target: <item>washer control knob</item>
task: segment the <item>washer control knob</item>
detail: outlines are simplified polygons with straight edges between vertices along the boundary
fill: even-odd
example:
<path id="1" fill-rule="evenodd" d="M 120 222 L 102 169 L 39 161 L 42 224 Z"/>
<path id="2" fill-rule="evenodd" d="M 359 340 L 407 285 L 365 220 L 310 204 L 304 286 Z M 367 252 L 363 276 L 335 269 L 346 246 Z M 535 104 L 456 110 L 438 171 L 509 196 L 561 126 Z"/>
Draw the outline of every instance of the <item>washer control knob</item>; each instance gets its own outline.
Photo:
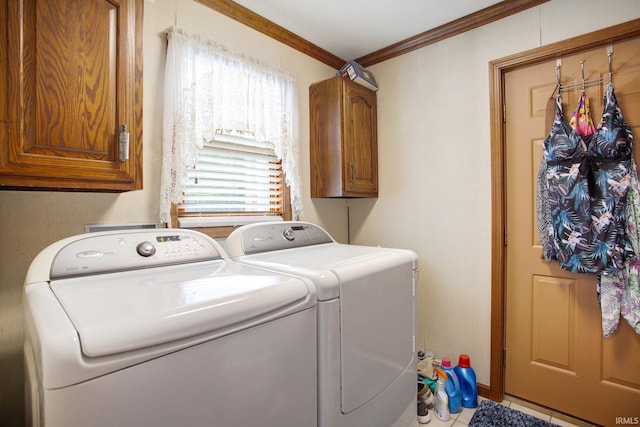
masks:
<path id="1" fill-rule="evenodd" d="M 292 229 L 287 229 L 283 232 L 283 236 L 289 241 L 293 241 L 295 239 L 295 235 Z"/>
<path id="2" fill-rule="evenodd" d="M 147 241 L 146 241 L 139 243 L 136 248 L 138 254 L 144 257 L 149 257 L 155 254 L 156 250 L 154 246 L 151 242 Z"/>

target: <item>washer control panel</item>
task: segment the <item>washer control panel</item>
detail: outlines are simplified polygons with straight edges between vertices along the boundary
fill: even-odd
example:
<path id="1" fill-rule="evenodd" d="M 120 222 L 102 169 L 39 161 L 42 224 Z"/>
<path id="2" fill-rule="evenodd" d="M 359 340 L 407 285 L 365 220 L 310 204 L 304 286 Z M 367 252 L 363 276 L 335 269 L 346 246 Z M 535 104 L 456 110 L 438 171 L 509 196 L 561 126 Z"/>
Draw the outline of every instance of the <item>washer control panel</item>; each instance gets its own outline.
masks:
<path id="1" fill-rule="evenodd" d="M 335 242 L 330 235 L 320 227 L 313 224 L 300 222 L 279 222 L 275 223 L 263 223 L 250 225 L 242 227 L 234 231 L 227 239 L 227 251 L 230 257 L 254 254 L 286 249 L 329 243 Z"/>
<path id="2" fill-rule="evenodd" d="M 189 230 L 142 230 L 131 232 L 110 232 L 81 235 L 60 249 L 53 260 L 50 275 L 52 279 L 104 273 L 127 270 L 204 261 L 222 258 L 222 250 L 214 240 L 201 233 Z"/>

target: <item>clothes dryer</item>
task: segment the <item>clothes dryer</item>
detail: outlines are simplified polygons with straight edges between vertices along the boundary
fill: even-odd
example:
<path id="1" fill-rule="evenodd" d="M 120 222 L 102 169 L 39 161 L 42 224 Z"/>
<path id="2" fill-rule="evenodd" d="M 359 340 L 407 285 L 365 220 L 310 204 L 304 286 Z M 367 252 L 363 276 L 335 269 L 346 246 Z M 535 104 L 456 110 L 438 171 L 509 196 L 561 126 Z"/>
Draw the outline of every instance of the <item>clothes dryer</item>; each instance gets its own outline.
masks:
<path id="1" fill-rule="evenodd" d="M 227 254 L 233 259 L 244 264 L 311 280 L 316 285 L 318 297 L 318 426 L 323 427 L 377 427 L 406 426 L 416 422 L 415 294 L 417 277 L 417 258 L 414 252 L 407 250 L 339 244 L 324 230 L 316 225 L 303 222 L 280 222 L 248 225 L 235 230 L 226 241 Z"/>
<path id="2" fill-rule="evenodd" d="M 25 349 L 29 424 L 49 427 L 232 426 L 316 426 L 316 289 L 310 281 L 231 262 L 217 243 L 203 234 L 184 230 L 153 230 L 95 233 L 72 237 L 53 244 L 41 252 L 32 262 L 25 283 L 26 338 Z"/>

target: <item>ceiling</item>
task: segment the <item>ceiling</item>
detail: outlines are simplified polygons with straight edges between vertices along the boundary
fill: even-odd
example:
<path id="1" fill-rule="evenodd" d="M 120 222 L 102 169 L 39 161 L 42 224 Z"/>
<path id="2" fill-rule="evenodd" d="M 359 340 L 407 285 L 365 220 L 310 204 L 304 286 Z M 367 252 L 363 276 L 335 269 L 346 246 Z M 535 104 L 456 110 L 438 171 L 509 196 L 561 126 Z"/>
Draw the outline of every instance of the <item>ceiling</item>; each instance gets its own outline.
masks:
<path id="1" fill-rule="evenodd" d="M 501 2 L 500 0 L 324 0 L 234 0 L 235 2 L 338 57 L 347 60 L 356 59 L 422 33 L 464 17 Z"/>

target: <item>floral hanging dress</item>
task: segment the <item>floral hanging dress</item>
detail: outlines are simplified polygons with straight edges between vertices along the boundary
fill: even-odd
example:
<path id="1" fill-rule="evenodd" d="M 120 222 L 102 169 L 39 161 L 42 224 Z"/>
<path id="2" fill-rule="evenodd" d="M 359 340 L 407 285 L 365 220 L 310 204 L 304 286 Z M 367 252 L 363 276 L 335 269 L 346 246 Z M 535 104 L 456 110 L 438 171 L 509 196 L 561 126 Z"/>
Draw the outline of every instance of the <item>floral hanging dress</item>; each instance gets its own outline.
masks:
<path id="1" fill-rule="evenodd" d="M 636 333 L 640 334 L 640 260 L 638 256 L 640 252 L 640 182 L 636 163 L 632 156 L 629 185 L 626 202 L 626 220 L 625 229 L 626 237 L 631 247 L 633 254 L 626 258 L 624 268 L 615 274 L 603 275 L 598 275 L 598 298 L 601 310 L 603 338 L 607 338 L 616 331 L 619 325 L 619 321 L 621 314 Z M 621 125 L 623 134 L 631 141 L 633 137 L 619 110 L 617 110 L 618 120 Z"/>
<path id="2" fill-rule="evenodd" d="M 636 254 L 640 254 L 640 180 L 635 162 L 633 160 L 630 186 L 628 192 L 626 210 L 626 233 L 635 255 L 627 257 L 624 268 L 616 274 L 598 276 L 598 296 L 601 312 L 603 337 L 606 338 L 613 334 L 618 328 L 621 314 L 636 333 L 640 334 L 640 260 Z"/>
<path id="3" fill-rule="evenodd" d="M 539 234 L 543 253 L 543 258 L 548 262 L 556 260 L 556 253 L 552 238 L 554 234 L 552 220 L 549 208 L 549 199 L 547 189 L 547 158 L 543 155 L 541 158 L 537 179 L 536 208 Z M 591 135 L 596 131 L 592 121 L 590 112 L 589 99 L 583 89 L 580 97 L 578 105 L 570 120 L 570 125 L 580 137 L 587 137 Z M 556 101 L 552 95 L 547 104 L 547 115 L 551 112 L 551 122 L 556 114 Z M 549 133 L 551 130 L 551 125 L 549 125 Z M 559 85 L 554 92 L 559 90 Z"/>
<path id="4" fill-rule="evenodd" d="M 630 178 L 632 149 L 632 135 L 620 112 L 612 85 L 609 84 L 605 93 L 604 110 L 600 124 L 591 135 L 582 136 L 564 119 L 561 95 L 556 97 L 556 113 L 551 133 L 544 142 L 544 153 L 547 164 L 547 181 L 548 207 L 552 222 L 550 231 L 554 254 L 561 267 L 571 272 L 614 274 L 623 268 L 626 255 L 632 253 L 625 237 L 625 211 L 627 190 Z"/>

